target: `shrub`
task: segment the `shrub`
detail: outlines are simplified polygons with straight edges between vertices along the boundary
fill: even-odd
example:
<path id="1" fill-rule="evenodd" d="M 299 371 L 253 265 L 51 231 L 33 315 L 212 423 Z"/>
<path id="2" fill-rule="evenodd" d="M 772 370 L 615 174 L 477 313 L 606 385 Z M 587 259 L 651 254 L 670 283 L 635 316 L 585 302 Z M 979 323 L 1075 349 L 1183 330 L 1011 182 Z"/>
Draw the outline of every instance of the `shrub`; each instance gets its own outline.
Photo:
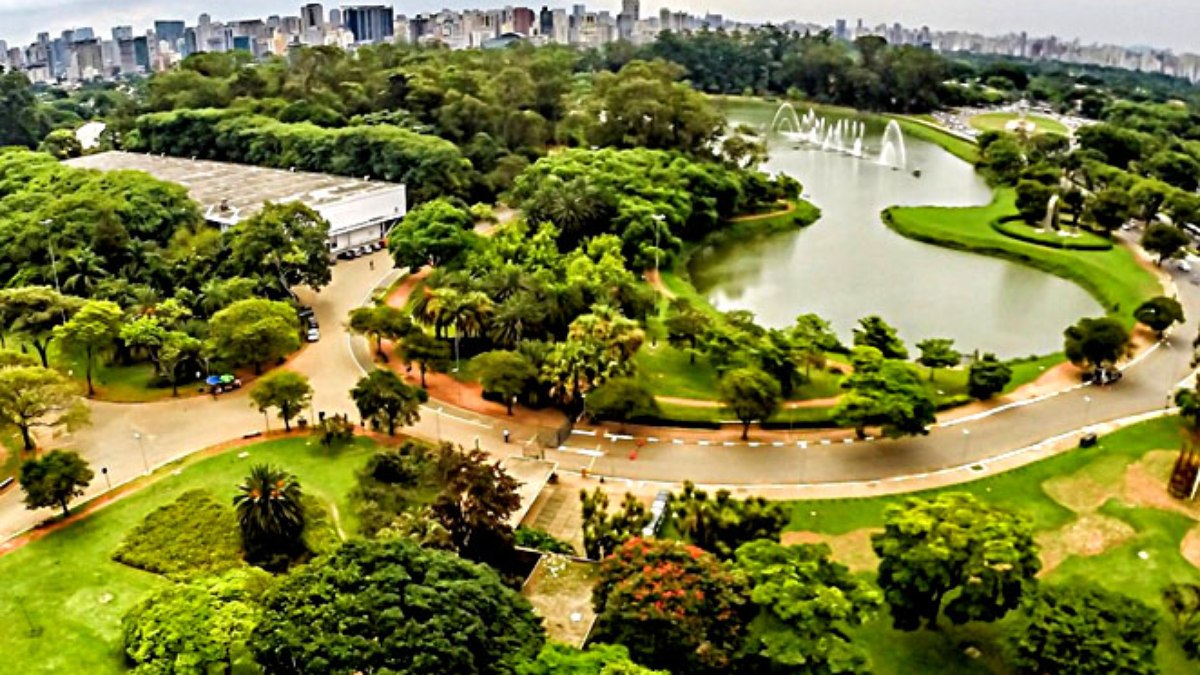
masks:
<path id="1" fill-rule="evenodd" d="M 1065 238 L 1053 233 L 1039 233 L 1016 216 L 997 220 L 992 223 L 992 228 L 1002 235 L 1027 243 L 1057 249 L 1087 251 L 1105 251 L 1113 248 L 1112 242 L 1091 233 L 1083 232 L 1078 239 Z"/>
<path id="2" fill-rule="evenodd" d="M 218 572 L 242 565 L 241 539 L 232 507 L 219 502 L 207 491 L 193 490 L 183 494 L 174 501 L 148 514 L 139 525 L 128 534 L 113 556 L 114 560 L 138 569 L 165 575 L 187 575 Z"/>
<path id="3" fill-rule="evenodd" d="M 518 527 L 514 533 L 516 546 L 527 548 L 549 553 L 574 556 L 578 554 L 573 545 L 550 534 L 540 529 L 525 527 Z"/>

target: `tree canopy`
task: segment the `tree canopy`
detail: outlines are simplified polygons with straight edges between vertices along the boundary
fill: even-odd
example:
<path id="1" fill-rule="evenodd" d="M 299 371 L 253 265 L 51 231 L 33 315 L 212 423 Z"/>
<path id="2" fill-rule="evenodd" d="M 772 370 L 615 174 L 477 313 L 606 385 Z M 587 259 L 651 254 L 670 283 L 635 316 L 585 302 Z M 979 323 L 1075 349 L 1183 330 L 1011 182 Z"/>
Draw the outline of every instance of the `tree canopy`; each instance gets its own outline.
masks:
<path id="1" fill-rule="evenodd" d="M 19 479 L 21 487 L 25 494 L 24 501 L 29 509 L 56 506 L 61 507 L 64 517 L 69 515 L 69 504 L 71 500 L 83 494 L 83 489 L 89 485 L 94 475 L 88 464 L 78 453 L 61 450 L 52 450 L 42 457 L 28 460 L 21 465 Z"/>
<path id="2" fill-rule="evenodd" d="M 601 563 L 600 578 L 593 590 L 592 603 L 598 615 L 593 635 L 599 642 L 612 641 L 628 648 L 635 661 L 653 668 L 669 668 L 672 673 L 716 673 L 729 668 L 736 658 L 744 636 L 745 626 L 752 609 L 747 602 L 745 584 L 741 576 L 725 568 L 715 557 L 695 547 L 672 541 L 632 539 L 617 549 Z"/>
<path id="3" fill-rule="evenodd" d="M 298 349 L 300 345 L 298 316 L 295 310 L 286 303 L 256 298 L 236 302 L 214 314 L 209 323 L 209 335 L 207 347 L 214 357 L 230 366 L 254 365 L 256 373 L 260 372 L 263 364 L 278 360 Z"/>
<path id="4" fill-rule="evenodd" d="M 397 266 L 418 270 L 427 265 L 435 267 L 455 259 L 469 249 L 477 237 L 472 230 L 474 223 L 470 213 L 447 200 L 438 198 L 420 205 L 407 213 L 388 235 L 388 247 Z"/>
<path id="5" fill-rule="evenodd" d="M 742 423 L 742 439 L 747 440 L 750 424 L 756 420 L 764 421 L 776 412 L 782 400 L 780 383 L 760 369 L 749 367 L 732 370 L 726 373 L 718 383 L 717 394 L 721 402 L 730 409 Z"/>
<path id="6" fill-rule="evenodd" d="M 218 577 L 208 577 L 172 583 L 149 593 L 125 614 L 122 620 L 122 633 L 125 653 L 138 673 L 191 671 L 198 672 L 237 672 L 256 668 L 249 641 L 262 613 L 260 602 L 272 579 L 264 572 L 252 568 L 229 571 Z"/>
<path id="7" fill-rule="evenodd" d="M 750 589 L 750 601 L 759 610 L 748 626 L 748 651 L 752 654 L 751 663 L 742 663 L 747 672 L 769 672 L 773 670 L 812 673 L 849 673 L 867 671 L 866 651 L 851 642 L 846 631 L 871 619 L 882 604 L 882 594 L 868 583 L 854 577 L 846 567 L 831 560 L 828 545 L 785 546 L 768 539 L 759 539 L 737 549 L 735 567 L 746 575 Z"/>
<path id="8" fill-rule="evenodd" d="M 1084 318 L 1064 331 L 1064 351 L 1069 361 L 1080 367 L 1101 368 L 1110 366 L 1126 355 L 1129 348 L 1130 338 L 1128 331 L 1119 321 L 1108 317 Z"/>
<path id="9" fill-rule="evenodd" d="M 971 495 L 960 493 L 947 493 L 930 500 L 911 497 L 884 510 L 884 532 L 872 535 L 872 547 L 880 559 L 878 582 L 890 608 L 894 626 L 901 630 L 914 630 L 923 626 L 933 629 L 943 612 L 955 625 L 971 621 L 995 621 L 1014 609 L 1034 587 L 1041 564 L 1031 526 L 1022 518 L 983 503 Z"/>
<path id="10" fill-rule="evenodd" d="M 878 350 L 872 347 L 855 347 L 853 354 L 854 372 L 842 383 L 845 391 L 832 412 L 836 423 L 854 428 L 859 437 L 864 437 L 868 426 L 879 425 L 886 436 L 923 435 L 927 433 L 927 427 L 935 421 L 936 407 L 913 365 L 902 361 L 884 359 Z"/>
<path id="11" fill-rule="evenodd" d="M 392 371 L 383 369 L 375 369 L 359 380 L 350 393 L 362 418 L 374 420 L 386 428 L 389 435 L 394 435 L 397 425 L 405 426 L 413 424 L 420 418 L 419 405 L 429 399 L 427 394 L 424 390 L 408 385 Z"/>
<path id="12" fill-rule="evenodd" d="M 445 552 L 422 549 L 402 538 L 382 541 L 350 540 L 329 556 L 301 568 L 281 580 L 267 595 L 262 619 L 250 640 L 258 662 L 269 672 L 299 671 L 308 672 L 418 672 L 433 675 L 457 675 L 470 672 L 485 675 L 516 674 L 518 665 L 535 657 L 545 642 L 540 620 L 523 598 L 502 584 L 494 572 Z M 337 603 L 326 602 L 326 597 L 337 597 Z"/>
<path id="13" fill-rule="evenodd" d="M 263 413 L 273 408 L 278 410 L 278 414 L 285 426 L 285 430 L 290 431 L 290 421 L 303 411 L 311 402 L 313 391 L 308 379 L 302 374 L 287 370 L 278 370 L 268 374 L 256 382 L 250 393 L 251 402 Z"/>
<path id="14" fill-rule="evenodd" d="M 1157 673 L 1156 658 L 1158 616 L 1153 610 L 1134 598 L 1096 588 L 1045 585 L 1030 597 L 1010 639 L 1014 664 L 1023 671 L 1072 674 L 1097 673 L 1116 673 L 1132 675 Z"/>

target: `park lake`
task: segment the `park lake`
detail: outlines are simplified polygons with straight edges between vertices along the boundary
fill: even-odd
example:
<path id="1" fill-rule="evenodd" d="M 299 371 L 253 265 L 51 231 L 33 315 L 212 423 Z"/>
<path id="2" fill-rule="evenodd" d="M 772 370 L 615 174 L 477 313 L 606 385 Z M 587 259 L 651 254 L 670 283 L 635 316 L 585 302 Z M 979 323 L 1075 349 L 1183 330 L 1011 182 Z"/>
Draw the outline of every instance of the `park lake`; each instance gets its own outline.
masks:
<path id="1" fill-rule="evenodd" d="M 878 163 L 884 128 L 877 120 L 865 122 L 864 159 L 771 135 L 765 171 L 787 173 L 803 183 L 805 197 L 822 209 L 821 219 L 802 230 L 731 242 L 699 250 L 688 262 L 692 283 L 718 310 L 752 310 L 760 324 L 771 327 L 789 326 L 799 314 L 814 312 L 830 321 L 840 336 L 847 340 L 858 318 L 876 313 L 897 327 L 903 339 L 911 342 L 930 337 L 952 337 L 961 351 L 990 351 L 1006 359 L 1061 350 L 1063 330 L 1081 317 L 1105 314 L 1096 300 L 1074 283 L 1013 262 L 911 241 L 892 231 L 882 222 L 881 211 L 890 206 L 978 206 L 990 203 L 993 192 L 969 164 L 930 142 L 906 137 L 907 167 L 900 171 Z M 745 123 L 757 129 L 768 128 L 778 105 L 731 105 L 727 111 L 733 124 Z"/>

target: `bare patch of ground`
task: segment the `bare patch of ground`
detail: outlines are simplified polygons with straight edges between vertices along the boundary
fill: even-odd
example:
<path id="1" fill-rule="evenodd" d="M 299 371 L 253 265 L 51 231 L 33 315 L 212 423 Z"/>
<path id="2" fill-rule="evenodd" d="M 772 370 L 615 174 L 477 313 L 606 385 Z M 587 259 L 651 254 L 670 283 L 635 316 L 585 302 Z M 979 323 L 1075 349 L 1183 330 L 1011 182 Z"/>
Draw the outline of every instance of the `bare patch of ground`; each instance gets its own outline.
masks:
<path id="1" fill-rule="evenodd" d="M 1118 494 L 1118 486 L 1105 484 L 1085 473 L 1082 472 L 1067 476 L 1057 476 L 1042 483 L 1042 489 L 1055 501 L 1077 513 L 1087 513 L 1097 510 L 1107 501 Z"/>
<path id="2" fill-rule="evenodd" d="M 784 532 L 781 536 L 781 544 L 788 545 L 822 543 L 829 545 L 834 560 L 845 565 L 854 572 L 877 569 L 879 561 L 871 546 L 871 535 L 882 530 L 872 529 L 858 529 L 842 535 L 829 535 L 806 531 L 796 532 Z"/>
<path id="3" fill-rule="evenodd" d="M 1178 451 L 1170 450 L 1160 450 L 1147 453 L 1142 460 L 1128 466 L 1124 481 L 1124 500 L 1131 505 L 1176 512 L 1200 521 L 1200 503 L 1183 501 L 1171 497 L 1167 491 L 1167 486 Z"/>
<path id="4" fill-rule="evenodd" d="M 1074 521 L 1059 529 L 1039 533 L 1036 538 L 1041 550 L 1043 568 L 1039 574 L 1045 576 L 1070 556 L 1094 557 L 1127 541 L 1136 534 L 1135 530 L 1127 523 L 1118 519 L 1093 513 L 1085 513 Z"/>
<path id="5" fill-rule="evenodd" d="M 1200 524 L 1190 530 L 1181 542 L 1180 552 L 1183 557 L 1195 567 L 1200 568 Z"/>

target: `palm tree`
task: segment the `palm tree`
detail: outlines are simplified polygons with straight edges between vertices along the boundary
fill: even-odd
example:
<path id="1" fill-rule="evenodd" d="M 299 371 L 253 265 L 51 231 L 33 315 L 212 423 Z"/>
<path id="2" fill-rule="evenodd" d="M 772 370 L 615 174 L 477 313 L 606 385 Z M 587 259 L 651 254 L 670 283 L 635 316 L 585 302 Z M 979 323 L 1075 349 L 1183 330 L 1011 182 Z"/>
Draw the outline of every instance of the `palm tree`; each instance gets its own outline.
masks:
<path id="1" fill-rule="evenodd" d="M 494 307 L 490 298 L 484 293 L 480 291 L 472 291 L 459 294 L 447 309 L 449 323 L 455 327 L 456 334 L 470 337 L 477 336 L 483 332 L 487 322 L 494 312 Z"/>
<path id="2" fill-rule="evenodd" d="M 527 281 L 521 267 L 511 262 L 505 262 L 503 266 L 488 273 L 481 280 L 481 286 L 490 296 L 501 302 L 505 301 L 524 290 L 528 290 Z"/>
<path id="3" fill-rule="evenodd" d="M 62 285 L 63 291 L 86 297 L 91 296 L 96 284 L 108 274 L 104 267 L 105 260 L 89 249 L 79 249 L 67 255 L 63 261 L 64 275 Z"/>
<path id="4" fill-rule="evenodd" d="M 534 329 L 538 328 L 544 319 L 545 310 L 527 293 L 523 292 L 512 296 L 497 305 L 491 318 L 488 336 L 498 345 L 511 349 L 519 345 L 523 338 Z"/>
<path id="5" fill-rule="evenodd" d="M 443 337 L 445 328 L 453 322 L 452 315 L 453 309 L 460 304 L 460 292 L 452 288 L 426 288 L 415 302 L 412 309 L 413 315 L 420 322 L 433 327 L 437 338 Z"/>
<path id="6" fill-rule="evenodd" d="M 254 557 L 259 553 L 286 553 L 296 550 L 305 526 L 305 518 L 301 501 L 303 496 L 300 485 L 294 476 L 270 465 L 260 464 L 252 467 L 250 473 L 239 487 L 239 493 L 233 499 L 245 549 Z"/>

